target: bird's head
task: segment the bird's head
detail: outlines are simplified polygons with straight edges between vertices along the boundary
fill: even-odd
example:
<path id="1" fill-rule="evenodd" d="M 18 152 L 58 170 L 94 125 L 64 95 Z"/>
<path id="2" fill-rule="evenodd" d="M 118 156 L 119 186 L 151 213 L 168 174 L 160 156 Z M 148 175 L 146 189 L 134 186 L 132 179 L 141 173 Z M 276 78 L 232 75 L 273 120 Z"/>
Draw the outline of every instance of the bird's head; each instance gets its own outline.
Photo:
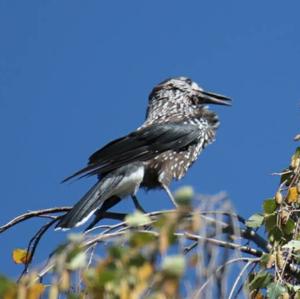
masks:
<path id="1" fill-rule="evenodd" d="M 174 77 L 176 78 L 171 78 L 164 81 L 155 86 L 149 96 L 149 102 L 147 112 L 147 117 L 162 117 L 165 115 L 181 114 L 179 113 L 188 114 L 198 111 L 208 104 L 231 105 L 231 101 L 228 97 L 214 93 L 204 91 L 197 83 L 186 77 Z"/>
<path id="2" fill-rule="evenodd" d="M 218 94 L 210 92 L 204 91 L 197 83 L 186 77 L 174 77 L 176 78 L 171 78 L 164 81 L 155 86 L 150 95 L 149 101 L 161 98 L 170 97 L 169 100 L 174 100 L 179 103 L 183 101 L 187 101 L 191 105 L 201 105 L 210 104 L 227 105 L 231 105 L 231 99 L 225 96 Z"/>

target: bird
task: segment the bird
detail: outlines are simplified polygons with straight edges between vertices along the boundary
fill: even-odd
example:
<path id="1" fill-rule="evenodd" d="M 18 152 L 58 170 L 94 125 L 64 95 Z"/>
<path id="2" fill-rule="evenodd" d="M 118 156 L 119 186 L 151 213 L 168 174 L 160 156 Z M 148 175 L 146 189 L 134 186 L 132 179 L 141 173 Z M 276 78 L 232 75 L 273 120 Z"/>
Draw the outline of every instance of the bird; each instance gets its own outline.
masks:
<path id="1" fill-rule="evenodd" d="M 157 188 L 164 189 L 174 204 L 177 205 L 169 188 L 170 183 L 174 180 L 179 180 L 185 175 L 189 168 L 196 160 L 204 148 L 215 140 L 215 135 L 220 123 L 217 114 L 209 109 L 209 104 L 214 104 L 231 106 L 231 98 L 222 95 L 206 91 L 190 78 L 181 76 L 167 79 L 155 86 L 149 96 L 145 122 L 134 131 L 123 137 L 113 140 L 90 156 L 87 166 L 66 178 L 63 183 L 76 177 L 81 178 L 95 175 L 98 179 L 94 186 L 75 204 L 71 210 L 61 217 L 56 225 L 56 229 L 69 229 L 83 224 L 95 213 L 94 224 L 103 217 L 103 213 L 115 205 L 126 196 L 131 196 L 137 209 L 143 210 L 136 196 L 137 191 L 141 188 L 148 190 Z"/>

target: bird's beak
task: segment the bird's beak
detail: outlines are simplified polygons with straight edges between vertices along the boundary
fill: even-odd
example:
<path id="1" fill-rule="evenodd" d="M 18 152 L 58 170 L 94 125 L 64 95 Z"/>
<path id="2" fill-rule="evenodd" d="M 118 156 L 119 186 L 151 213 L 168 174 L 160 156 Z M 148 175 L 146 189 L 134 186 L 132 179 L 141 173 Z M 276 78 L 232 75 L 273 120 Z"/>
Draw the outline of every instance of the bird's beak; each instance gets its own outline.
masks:
<path id="1" fill-rule="evenodd" d="M 222 95 L 209 92 L 203 91 L 201 91 L 199 97 L 203 103 L 208 104 L 214 104 L 232 106 L 231 99 L 227 97 Z"/>

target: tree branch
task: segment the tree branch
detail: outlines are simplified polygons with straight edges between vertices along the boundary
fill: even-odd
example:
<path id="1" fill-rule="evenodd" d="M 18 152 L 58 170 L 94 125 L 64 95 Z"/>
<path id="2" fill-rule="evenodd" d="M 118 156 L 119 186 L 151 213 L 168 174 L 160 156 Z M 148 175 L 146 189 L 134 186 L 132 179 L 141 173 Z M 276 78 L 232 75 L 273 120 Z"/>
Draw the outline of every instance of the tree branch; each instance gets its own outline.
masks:
<path id="1" fill-rule="evenodd" d="M 70 207 L 53 207 L 55 208 L 41 209 L 43 210 L 30 211 L 20 215 L 16 217 L 4 225 L 0 227 L 0 233 L 2 233 L 13 226 L 19 223 L 27 220 L 34 217 L 40 217 L 40 216 L 49 214 L 65 212 L 69 211 L 72 208 Z"/>

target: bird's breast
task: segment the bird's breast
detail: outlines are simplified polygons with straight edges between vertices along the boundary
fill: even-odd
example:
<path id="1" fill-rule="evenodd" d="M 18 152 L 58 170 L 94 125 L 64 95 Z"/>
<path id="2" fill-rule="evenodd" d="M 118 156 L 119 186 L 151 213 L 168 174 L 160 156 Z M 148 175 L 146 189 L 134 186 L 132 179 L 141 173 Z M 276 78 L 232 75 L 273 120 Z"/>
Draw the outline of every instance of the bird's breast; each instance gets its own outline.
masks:
<path id="1" fill-rule="evenodd" d="M 203 147 L 204 138 L 202 141 L 190 146 L 184 151 L 174 151 L 170 150 L 163 153 L 148 161 L 145 167 L 145 173 L 143 181 L 142 186 L 149 189 L 156 188 L 161 186 L 161 184 L 169 185 L 173 179 L 179 180 L 184 176 L 191 165 L 197 158 L 201 151 Z"/>

